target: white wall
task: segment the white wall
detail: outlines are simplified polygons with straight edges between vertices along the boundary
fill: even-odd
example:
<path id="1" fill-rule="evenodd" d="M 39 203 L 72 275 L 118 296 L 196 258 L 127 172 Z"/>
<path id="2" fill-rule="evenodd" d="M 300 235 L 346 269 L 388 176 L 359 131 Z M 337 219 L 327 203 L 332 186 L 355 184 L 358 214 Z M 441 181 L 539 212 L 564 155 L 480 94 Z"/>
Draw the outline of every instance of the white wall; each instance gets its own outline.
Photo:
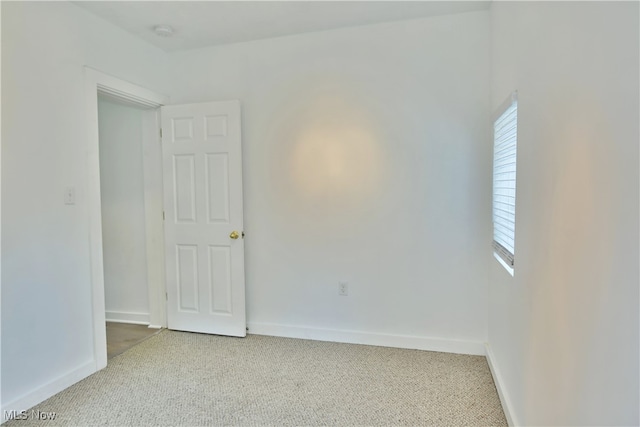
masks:
<path id="1" fill-rule="evenodd" d="M 145 203 L 142 140 L 143 112 L 139 109 L 121 104 L 99 97 L 98 105 L 100 149 L 100 173 L 105 297 L 106 316 L 107 320 L 149 323 L 149 295 L 147 283 L 147 268 L 145 218 Z"/>
<path id="2" fill-rule="evenodd" d="M 242 101 L 246 246 L 247 313 L 250 331 L 298 336 L 386 341 L 382 334 L 420 337 L 424 346 L 460 351 L 485 351 L 488 265 L 479 255 L 489 243 L 490 206 L 489 75 L 489 12 L 479 12 L 329 31 L 170 54 L 174 103 L 234 99 Z M 349 281 L 349 297 L 338 296 L 338 281 Z M 347 330 L 376 334 L 364 339 L 362 334 L 340 335 Z M 472 347 L 456 345 L 455 340 L 475 343 Z"/>
<path id="3" fill-rule="evenodd" d="M 85 88 L 83 65 L 88 65 L 104 72 L 158 91 L 166 87 L 164 53 L 71 4 L 65 3 L 2 2 L 2 252 L 2 409 L 21 409 L 90 373 L 94 370 L 89 247 L 89 221 L 86 199 L 87 166 Z M 76 188 L 77 203 L 73 205 L 63 204 L 63 191 L 68 185 Z"/>
<path id="4" fill-rule="evenodd" d="M 639 103 L 639 60 L 638 3 L 588 2 L 548 3 L 494 2 L 492 9 L 492 104 L 495 109 L 514 88 L 519 91 L 519 116 L 515 270 L 513 279 L 487 252 L 486 260 L 491 264 L 489 314 L 489 340 L 492 359 L 501 379 L 499 385 L 510 403 L 508 408 L 515 422 L 524 425 L 639 425 L 639 289 L 639 212 L 638 131 Z"/>

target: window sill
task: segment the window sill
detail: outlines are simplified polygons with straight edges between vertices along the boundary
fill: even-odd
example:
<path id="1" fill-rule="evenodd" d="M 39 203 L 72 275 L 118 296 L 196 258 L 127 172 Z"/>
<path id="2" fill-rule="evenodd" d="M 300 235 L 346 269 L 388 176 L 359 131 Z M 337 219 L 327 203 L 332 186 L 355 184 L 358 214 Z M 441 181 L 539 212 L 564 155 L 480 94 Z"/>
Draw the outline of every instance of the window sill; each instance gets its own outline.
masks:
<path id="1" fill-rule="evenodd" d="M 507 264 L 496 252 L 493 252 L 494 258 L 499 261 L 499 262 L 507 271 L 513 278 L 514 275 L 514 269 Z"/>

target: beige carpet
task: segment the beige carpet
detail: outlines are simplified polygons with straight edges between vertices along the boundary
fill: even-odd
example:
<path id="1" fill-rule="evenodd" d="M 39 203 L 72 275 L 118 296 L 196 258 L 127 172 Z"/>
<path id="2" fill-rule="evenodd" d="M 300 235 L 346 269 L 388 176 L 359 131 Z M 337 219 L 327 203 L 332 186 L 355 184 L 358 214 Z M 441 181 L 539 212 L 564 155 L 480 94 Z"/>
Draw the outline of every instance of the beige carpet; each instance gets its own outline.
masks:
<path id="1" fill-rule="evenodd" d="M 33 408 L 43 412 L 57 412 L 54 421 L 11 421 L 6 426 L 53 425 L 91 426 L 98 425 L 131 426 L 180 425 L 194 426 L 207 425 L 337 425 L 460 426 L 464 425 L 487 426 L 507 425 L 485 357 L 430 352 L 250 335 L 243 339 L 168 331 L 164 331 L 109 361 L 108 367 Z"/>

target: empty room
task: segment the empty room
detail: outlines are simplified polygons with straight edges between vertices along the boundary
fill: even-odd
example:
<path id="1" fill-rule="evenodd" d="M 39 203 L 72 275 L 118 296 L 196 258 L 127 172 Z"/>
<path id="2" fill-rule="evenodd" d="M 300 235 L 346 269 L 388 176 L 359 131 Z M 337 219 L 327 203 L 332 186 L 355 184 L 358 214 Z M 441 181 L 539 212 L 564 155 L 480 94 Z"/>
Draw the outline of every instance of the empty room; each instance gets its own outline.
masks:
<path id="1" fill-rule="evenodd" d="M 273 1 L 1 2 L 0 411 L 5 425 L 640 425 L 640 2 L 385 1 Z M 114 351 L 109 328 L 138 328 L 143 333 L 133 346 Z"/>

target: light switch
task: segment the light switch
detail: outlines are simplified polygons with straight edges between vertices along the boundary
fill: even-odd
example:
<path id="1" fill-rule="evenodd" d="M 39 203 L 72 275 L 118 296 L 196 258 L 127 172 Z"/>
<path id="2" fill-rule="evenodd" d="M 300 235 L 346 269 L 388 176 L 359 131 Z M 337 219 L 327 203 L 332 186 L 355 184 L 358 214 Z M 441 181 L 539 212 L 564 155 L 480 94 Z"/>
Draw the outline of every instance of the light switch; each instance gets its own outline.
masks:
<path id="1" fill-rule="evenodd" d="M 76 200 L 75 189 L 75 187 L 67 187 L 66 189 L 65 187 L 64 199 L 64 203 L 68 205 L 74 205 Z"/>

